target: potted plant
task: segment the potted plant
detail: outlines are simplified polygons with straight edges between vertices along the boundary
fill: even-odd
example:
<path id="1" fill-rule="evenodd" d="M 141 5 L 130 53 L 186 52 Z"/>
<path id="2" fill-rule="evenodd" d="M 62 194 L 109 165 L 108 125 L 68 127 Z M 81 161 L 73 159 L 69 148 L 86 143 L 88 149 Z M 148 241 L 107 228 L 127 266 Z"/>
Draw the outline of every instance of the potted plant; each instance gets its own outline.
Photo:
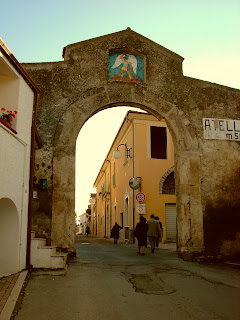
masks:
<path id="1" fill-rule="evenodd" d="M 17 111 L 15 110 L 16 111 L 7 110 L 7 112 L 5 108 L 1 108 L 2 113 L 3 112 L 1 116 L 0 117 L 0 122 L 7 126 L 7 127 L 11 128 L 13 119 L 16 117 Z"/>

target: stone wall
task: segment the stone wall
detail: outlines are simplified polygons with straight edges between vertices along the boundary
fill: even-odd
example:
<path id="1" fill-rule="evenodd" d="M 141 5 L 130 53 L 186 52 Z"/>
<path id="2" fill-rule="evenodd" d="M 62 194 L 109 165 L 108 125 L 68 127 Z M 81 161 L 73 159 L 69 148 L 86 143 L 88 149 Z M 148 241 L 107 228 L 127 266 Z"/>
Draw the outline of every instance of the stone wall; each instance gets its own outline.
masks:
<path id="1" fill-rule="evenodd" d="M 53 158 L 52 148 L 43 148 L 35 150 L 34 188 L 33 188 L 37 196 L 33 200 L 32 230 L 36 232 L 36 237 L 42 237 L 46 238 L 50 243 L 51 235 L 52 209 L 53 178 L 53 166 L 52 162 Z M 42 188 L 41 179 L 47 179 L 47 189 Z"/>
<path id="2" fill-rule="evenodd" d="M 240 91 L 211 83 L 183 76 L 182 71 L 183 58 L 127 28 L 128 30 L 71 45 L 64 48 L 64 61 L 52 63 L 23 64 L 41 90 L 39 101 L 37 125 L 44 147 L 36 152 L 36 183 L 44 175 L 51 176 L 47 197 L 41 200 L 36 211 L 41 209 L 48 218 L 52 206 L 52 238 L 57 245 L 73 251 L 74 243 L 74 195 L 75 187 L 74 174 L 76 138 L 83 124 L 96 112 L 115 105 L 129 105 L 139 107 L 159 117 L 165 117 L 174 142 L 175 150 L 175 160 L 178 236 L 178 250 L 180 254 L 189 253 L 204 253 L 212 255 L 236 256 L 240 251 L 238 232 L 240 232 L 240 208 L 239 182 L 240 162 L 239 141 L 204 140 L 202 119 L 208 117 L 220 119 L 240 119 Z M 140 53 L 145 59 L 145 77 L 143 83 L 134 83 L 108 80 L 108 57 L 110 53 L 119 48 L 128 52 Z M 47 201 L 47 206 L 40 204 Z M 235 250 L 230 246 L 231 241 Z"/>

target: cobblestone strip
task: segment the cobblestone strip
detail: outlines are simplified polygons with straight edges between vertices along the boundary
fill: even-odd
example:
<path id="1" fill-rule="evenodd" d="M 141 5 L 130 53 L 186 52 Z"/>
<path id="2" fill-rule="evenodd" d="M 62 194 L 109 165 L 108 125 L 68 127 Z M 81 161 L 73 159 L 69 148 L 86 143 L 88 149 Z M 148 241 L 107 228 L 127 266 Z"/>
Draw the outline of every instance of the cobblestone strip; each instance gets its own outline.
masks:
<path id="1" fill-rule="evenodd" d="M 4 277 L 0 279 L 0 315 L 2 311 L 7 301 L 7 300 L 11 293 L 18 278 L 20 273 L 16 273 L 7 277 Z"/>

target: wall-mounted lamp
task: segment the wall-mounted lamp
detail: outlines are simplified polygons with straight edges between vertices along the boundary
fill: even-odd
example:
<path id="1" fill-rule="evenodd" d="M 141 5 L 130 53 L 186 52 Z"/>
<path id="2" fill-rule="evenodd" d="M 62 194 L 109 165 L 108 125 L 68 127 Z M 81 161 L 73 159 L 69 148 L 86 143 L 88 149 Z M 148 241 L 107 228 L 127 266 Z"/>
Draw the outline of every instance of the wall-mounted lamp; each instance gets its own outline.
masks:
<path id="1" fill-rule="evenodd" d="M 117 149 L 122 145 L 125 146 L 126 151 L 126 155 L 127 159 L 128 157 L 132 158 L 131 153 L 130 155 L 130 151 L 133 149 L 131 148 L 128 149 L 127 146 L 127 144 L 120 144 L 120 146 L 119 144 L 117 148 L 113 153 L 113 155 L 115 159 L 120 159 L 122 155 L 121 151 Z"/>

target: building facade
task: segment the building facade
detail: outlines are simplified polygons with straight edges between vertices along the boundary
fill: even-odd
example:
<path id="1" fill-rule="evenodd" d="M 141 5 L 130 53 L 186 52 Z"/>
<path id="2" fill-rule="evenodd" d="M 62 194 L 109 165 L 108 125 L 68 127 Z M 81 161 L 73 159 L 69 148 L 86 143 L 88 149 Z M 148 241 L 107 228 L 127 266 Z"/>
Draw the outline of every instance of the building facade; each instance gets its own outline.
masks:
<path id="1" fill-rule="evenodd" d="M 34 154 L 33 148 L 35 136 L 35 119 L 38 88 L 30 78 L 0 38 L 0 125 L 0 211 L 0 277 L 15 273 L 26 268 L 30 249 L 30 220 L 29 210 L 32 198 L 31 189 L 33 177 L 30 170 L 33 166 L 33 162 L 30 162 L 30 156 Z M 16 117 L 12 116 L 10 121 L 4 121 L 10 113 Z"/>
<path id="2" fill-rule="evenodd" d="M 87 214 L 85 213 L 79 216 L 79 231 L 77 231 L 81 234 L 85 234 L 86 232 L 86 227 L 87 227 L 89 222 L 88 219 Z"/>
<path id="3" fill-rule="evenodd" d="M 91 215 L 89 223 L 90 230 L 91 234 L 96 235 L 97 233 L 97 216 L 96 212 L 97 206 L 97 200 L 96 196 L 98 196 L 94 193 L 91 193 L 90 195 L 90 199 L 89 201 L 90 205 Z"/>
<path id="4" fill-rule="evenodd" d="M 111 228 L 116 221 L 122 228 L 120 232 L 120 238 L 134 241 L 133 232 L 140 215 L 144 215 L 148 220 L 151 214 L 158 216 L 163 226 L 163 241 L 176 241 L 176 204 L 174 170 L 174 147 L 171 135 L 164 119 L 160 120 L 149 114 L 129 111 L 126 116 L 97 177 L 94 185 L 97 189 L 97 205 L 98 235 L 102 237 L 110 237 Z M 118 155 L 116 149 L 121 152 L 121 157 L 117 159 Z M 171 210 L 171 219 L 169 215 Z"/>

